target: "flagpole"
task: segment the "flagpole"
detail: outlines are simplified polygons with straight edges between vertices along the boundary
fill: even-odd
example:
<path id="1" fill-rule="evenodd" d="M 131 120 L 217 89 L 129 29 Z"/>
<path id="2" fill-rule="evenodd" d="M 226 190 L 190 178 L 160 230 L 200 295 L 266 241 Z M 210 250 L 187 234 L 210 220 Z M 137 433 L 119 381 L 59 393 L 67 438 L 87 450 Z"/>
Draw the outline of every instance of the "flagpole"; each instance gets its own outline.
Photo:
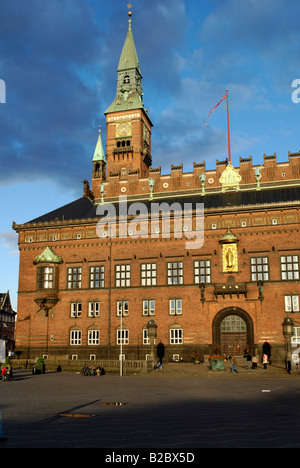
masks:
<path id="1" fill-rule="evenodd" d="M 227 123 L 228 141 L 228 160 L 230 165 L 231 163 L 231 156 L 230 141 L 230 137 L 229 120 L 229 114 L 228 97 L 228 89 L 226 89 L 227 107 Z"/>

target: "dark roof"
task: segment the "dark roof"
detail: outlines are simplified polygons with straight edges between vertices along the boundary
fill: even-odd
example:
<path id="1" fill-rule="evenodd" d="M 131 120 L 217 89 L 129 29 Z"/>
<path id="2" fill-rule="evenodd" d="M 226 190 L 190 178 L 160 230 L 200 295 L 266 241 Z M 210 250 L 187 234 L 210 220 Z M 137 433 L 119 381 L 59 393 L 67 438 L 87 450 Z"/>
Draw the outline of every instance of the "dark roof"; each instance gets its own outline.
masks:
<path id="1" fill-rule="evenodd" d="M 184 196 L 177 198 L 173 198 L 155 199 L 155 193 L 153 201 L 145 200 L 140 200 L 140 202 L 145 204 L 149 214 L 151 211 L 151 204 L 156 203 L 160 204 L 164 202 L 169 204 L 178 203 L 184 208 L 184 204 L 191 204 L 196 207 L 196 203 L 204 203 L 204 209 L 219 208 L 233 206 L 241 206 L 267 204 L 274 203 L 300 201 L 300 187 L 289 187 L 273 188 L 260 190 L 238 191 L 213 194 Z M 97 217 L 97 205 L 87 197 L 83 197 L 68 204 L 30 221 L 30 223 L 35 223 L 56 221 L 88 219 Z M 136 202 L 127 200 L 127 206 Z M 118 202 L 116 202 L 116 211 L 118 216 Z"/>
<path id="2" fill-rule="evenodd" d="M 81 219 L 94 218 L 96 215 L 96 207 L 93 201 L 86 197 L 83 197 L 72 202 L 50 212 L 32 220 L 28 223 L 34 223 L 56 221 L 70 220 Z"/>

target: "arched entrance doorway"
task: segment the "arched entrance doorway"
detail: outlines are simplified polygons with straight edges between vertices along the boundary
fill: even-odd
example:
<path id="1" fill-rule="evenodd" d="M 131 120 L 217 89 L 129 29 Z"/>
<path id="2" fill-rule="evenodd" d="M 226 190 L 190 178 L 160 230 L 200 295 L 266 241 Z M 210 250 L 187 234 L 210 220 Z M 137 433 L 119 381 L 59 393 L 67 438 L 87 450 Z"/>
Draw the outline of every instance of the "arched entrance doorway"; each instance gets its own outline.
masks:
<path id="1" fill-rule="evenodd" d="M 251 354 L 254 350 L 253 327 L 252 320 L 248 313 L 242 309 L 234 307 L 230 307 L 222 310 L 217 314 L 213 321 L 212 327 L 213 335 L 213 344 L 214 348 L 219 348 L 222 354 L 240 356 L 244 354 L 244 350 L 248 349 Z"/>

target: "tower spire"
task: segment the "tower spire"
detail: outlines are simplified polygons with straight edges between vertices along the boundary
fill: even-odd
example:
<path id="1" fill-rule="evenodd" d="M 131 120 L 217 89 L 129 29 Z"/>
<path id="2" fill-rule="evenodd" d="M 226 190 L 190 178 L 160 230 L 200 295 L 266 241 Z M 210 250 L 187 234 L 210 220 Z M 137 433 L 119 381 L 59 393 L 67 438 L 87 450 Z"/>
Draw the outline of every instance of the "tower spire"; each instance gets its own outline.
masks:
<path id="1" fill-rule="evenodd" d="M 94 153 L 93 160 L 93 178 L 102 179 L 100 180 L 105 180 L 106 176 L 105 172 L 106 164 L 106 158 L 103 147 L 101 136 L 101 128 L 99 124 L 99 133 L 97 142 Z"/>
<path id="2" fill-rule="evenodd" d="M 143 92 L 141 82 L 142 78 L 139 63 L 132 32 L 132 14 L 131 9 L 132 5 L 128 3 L 128 28 L 127 32 L 119 60 L 117 71 L 117 86 L 115 98 L 105 112 L 107 128 L 106 133 L 106 181 L 117 175 L 124 180 L 134 174 L 139 174 L 139 176 L 144 178 L 148 176 L 152 161 L 151 150 L 151 131 L 152 123 L 144 106 L 143 99 Z M 95 187 L 98 182 L 96 169 L 93 178 Z M 104 167 L 104 161 L 100 161 L 102 165 L 101 168 Z"/>
<path id="3" fill-rule="evenodd" d="M 131 9 L 132 5 L 130 3 L 126 6 L 129 8 L 128 15 L 128 29 L 127 33 L 120 57 L 117 72 L 118 76 L 117 81 L 117 85 L 116 96 L 113 102 L 105 112 L 105 114 L 113 112 L 131 110 L 144 108 L 143 99 L 143 92 L 141 82 L 142 79 L 139 62 L 133 37 L 132 30 L 132 14 Z"/>
<path id="4" fill-rule="evenodd" d="M 106 164 L 106 159 L 103 147 L 101 136 L 101 127 L 99 124 L 99 134 L 97 143 L 95 149 L 93 159 L 93 161 L 104 161 Z"/>

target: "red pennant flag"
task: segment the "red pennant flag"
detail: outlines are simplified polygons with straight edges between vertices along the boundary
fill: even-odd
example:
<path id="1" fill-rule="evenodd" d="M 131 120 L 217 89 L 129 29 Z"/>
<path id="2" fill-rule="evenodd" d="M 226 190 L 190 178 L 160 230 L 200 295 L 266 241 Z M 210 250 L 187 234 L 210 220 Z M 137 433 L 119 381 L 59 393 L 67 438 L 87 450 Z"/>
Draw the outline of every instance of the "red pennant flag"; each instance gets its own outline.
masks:
<path id="1" fill-rule="evenodd" d="M 219 102 L 216 106 L 214 106 L 212 110 L 209 112 L 207 120 L 205 124 L 203 124 L 203 126 L 207 126 L 210 114 L 216 109 L 223 100 L 227 98 L 227 93 Z"/>

